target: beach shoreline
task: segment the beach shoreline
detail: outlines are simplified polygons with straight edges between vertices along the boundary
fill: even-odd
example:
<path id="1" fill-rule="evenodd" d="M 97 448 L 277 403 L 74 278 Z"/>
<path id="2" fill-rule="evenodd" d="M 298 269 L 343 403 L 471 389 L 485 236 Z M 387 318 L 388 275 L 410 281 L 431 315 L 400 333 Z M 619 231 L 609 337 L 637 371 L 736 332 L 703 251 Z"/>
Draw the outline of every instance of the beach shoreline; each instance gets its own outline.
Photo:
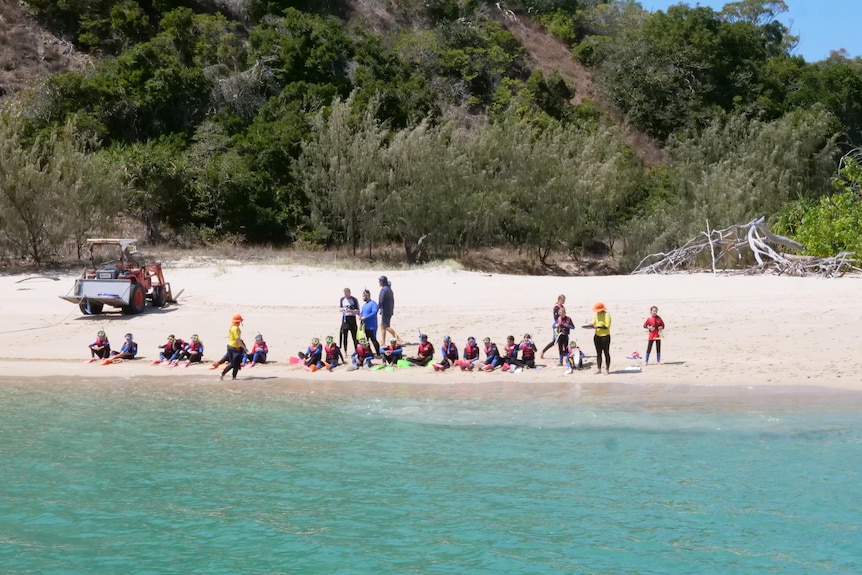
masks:
<path id="1" fill-rule="evenodd" d="M 174 292 L 183 291 L 178 304 L 132 316 L 113 313 L 85 317 L 76 306 L 58 298 L 70 291 L 75 275 L 63 274 L 54 278 L 19 275 L 0 276 L 4 328 L 0 329 L 0 386 L 16 381 L 61 378 L 71 381 L 137 380 L 141 383 L 160 381 L 213 381 L 214 385 L 271 386 L 315 390 L 307 384 L 368 389 L 373 384 L 440 387 L 433 395 L 458 394 L 461 387 L 481 397 L 482 390 L 511 389 L 510 395 L 548 392 L 542 387 L 595 389 L 631 385 L 636 389 L 733 388 L 792 389 L 802 397 L 817 389 L 862 391 L 862 346 L 857 338 L 862 311 L 858 276 L 835 279 L 716 275 L 703 273 L 656 276 L 536 277 L 478 273 L 438 266 L 407 270 L 359 270 L 227 262 L 197 266 L 185 261 L 164 264 Z M 415 352 L 419 332 L 427 334 L 437 350 L 444 335 L 449 335 L 461 349 L 468 336 L 493 338 L 502 348 L 506 335 L 532 334 L 540 350 L 551 338 L 551 308 L 559 293 L 567 296 L 567 308 L 577 326 L 590 320 L 593 302 L 604 301 L 612 317 L 611 372 L 608 376 L 587 369 L 568 375 L 558 365 L 555 348 L 539 363 L 548 367 L 519 373 L 465 373 L 455 369 L 440 373 L 420 367 L 390 372 L 364 370 L 349 372 L 342 366 L 331 373 L 308 373 L 287 359 L 306 347 L 311 337 L 336 336 L 341 316 L 337 305 L 344 286 L 358 295 L 367 287 L 376 300 L 379 274 L 386 272 L 393 284 L 396 306 L 392 325 L 401 333 L 407 356 Z M 243 314 L 243 336 L 249 346 L 260 332 L 270 346 L 272 363 L 240 371 L 238 382 L 218 382 L 217 373 L 201 365 L 172 368 L 150 365 L 169 333 L 186 340 L 195 332 L 203 339 L 207 363 L 223 354 L 232 314 Z M 116 350 L 130 331 L 138 343 L 140 359 L 107 366 L 84 363 L 97 330 L 104 328 Z M 667 323 L 661 366 L 644 366 L 642 361 L 625 359 L 634 350 L 645 356 L 647 334 L 642 325 L 653 304 Z M 579 328 L 573 334 L 594 368 L 592 331 Z"/>

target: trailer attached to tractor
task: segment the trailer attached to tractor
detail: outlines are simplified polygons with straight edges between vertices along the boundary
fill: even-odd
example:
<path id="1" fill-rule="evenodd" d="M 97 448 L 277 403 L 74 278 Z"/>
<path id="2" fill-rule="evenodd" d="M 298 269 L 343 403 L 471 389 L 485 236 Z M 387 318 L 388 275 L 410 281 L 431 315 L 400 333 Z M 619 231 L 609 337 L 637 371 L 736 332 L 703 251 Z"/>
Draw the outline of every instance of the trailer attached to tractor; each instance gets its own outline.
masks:
<path id="1" fill-rule="evenodd" d="M 88 239 L 91 266 L 85 269 L 80 278 L 76 279 L 71 293 L 60 297 L 67 301 L 78 304 L 83 314 L 90 315 L 102 313 L 104 305 L 120 308 L 123 314 L 138 314 L 144 311 L 148 299 L 152 307 L 160 308 L 169 303 L 176 303 L 169 283 L 165 281 L 161 263 L 144 264 L 135 246 L 136 239 Z M 104 249 L 118 250 L 119 254 L 115 259 L 105 262 Z"/>

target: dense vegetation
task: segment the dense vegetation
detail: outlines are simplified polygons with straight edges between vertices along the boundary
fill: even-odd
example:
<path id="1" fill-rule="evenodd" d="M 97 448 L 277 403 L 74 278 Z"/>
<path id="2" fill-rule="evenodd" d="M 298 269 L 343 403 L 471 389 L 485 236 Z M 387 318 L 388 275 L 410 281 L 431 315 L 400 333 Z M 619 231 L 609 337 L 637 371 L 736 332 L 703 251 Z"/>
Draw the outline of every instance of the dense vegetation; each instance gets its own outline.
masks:
<path id="1" fill-rule="evenodd" d="M 839 159 L 862 139 L 862 61 L 837 53 L 824 62 L 809 63 L 791 53 L 796 40 L 776 18 L 787 9 L 783 1 L 746 0 L 728 3 L 722 11 L 679 4 L 665 12 L 647 13 L 635 2 L 619 0 L 525 0 L 503 5 L 475 0 L 386 0 L 363 12 L 364 3 L 303 0 L 28 0 L 38 19 L 100 58 L 90 71 L 52 74 L 6 105 L 0 124 L 0 252 L 44 262 L 89 234 L 109 232 L 122 215 L 142 222 L 148 242 L 198 243 L 224 241 L 282 244 L 298 241 L 373 255 L 377 246 L 401 244 L 407 261 L 460 256 L 477 247 L 503 245 L 527 253 L 543 264 L 556 254 L 571 256 L 612 249 L 624 266 L 646 253 L 673 248 L 706 227 L 719 228 L 765 214 L 815 254 L 862 248 L 858 190 L 862 172 L 851 158 L 838 175 Z M 572 47 L 573 57 L 594 70 L 598 99 L 574 99 L 573 85 L 560 76 L 531 69 L 525 51 L 505 25 L 514 25 L 509 11 L 538 20 Z M 643 132 L 664 147 L 664 160 L 647 166 L 632 144 L 631 131 Z"/>

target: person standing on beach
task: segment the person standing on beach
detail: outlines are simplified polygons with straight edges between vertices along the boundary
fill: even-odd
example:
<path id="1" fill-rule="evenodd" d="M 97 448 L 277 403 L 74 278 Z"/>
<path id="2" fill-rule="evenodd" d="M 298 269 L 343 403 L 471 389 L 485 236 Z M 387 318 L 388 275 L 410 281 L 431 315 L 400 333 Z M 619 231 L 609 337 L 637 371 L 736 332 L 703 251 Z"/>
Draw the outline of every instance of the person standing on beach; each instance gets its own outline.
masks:
<path id="1" fill-rule="evenodd" d="M 219 380 L 223 380 L 228 371 L 232 371 L 232 379 L 235 380 L 240 369 L 243 356 L 247 353 L 247 349 L 241 337 L 241 325 L 244 320 L 240 314 L 235 314 L 232 318 L 228 336 L 228 341 L 226 353 L 228 360 L 227 365 L 221 373 Z"/>
<path id="2" fill-rule="evenodd" d="M 397 333 L 391 326 L 391 318 L 394 313 L 394 293 L 391 288 L 391 283 L 385 275 L 379 277 L 380 290 L 378 300 L 379 310 L 381 317 L 381 338 L 385 343 L 388 332 L 400 343 L 400 337 Z"/>
<path id="3" fill-rule="evenodd" d="M 609 374 L 609 370 L 611 361 L 609 352 L 611 340 L 610 330 L 611 324 L 611 317 L 605 306 L 602 302 L 597 302 L 593 307 L 594 317 L 591 326 L 595 331 L 594 340 L 597 358 L 597 369 L 596 373 L 601 373 L 603 356 L 606 364 L 606 374 Z"/>
<path id="4" fill-rule="evenodd" d="M 650 315 L 646 320 L 643 327 L 648 330 L 648 342 L 645 357 L 645 365 L 648 365 L 651 351 L 654 343 L 656 348 L 656 364 L 661 364 L 661 351 L 662 335 L 665 325 L 662 319 L 658 314 L 658 307 L 653 305 L 650 309 Z"/>
<path id="5" fill-rule="evenodd" d="M 575 328 L 573 321 L 567 314 L 565 308 L 561 306 L 559 309 L 557 321 L 555 326 L 555 330 L 557 334 L 557 340 L 559 359 L 559 364 L 561 367 L 568 352 L 569 337 L 571 330 Z"/>
<path id="6" fill-rule="evenodd" d="M 551 342 L 546 345 L 541 351 L 540 358 L 544 360 L 544 354 L 558 342 L 558 338 L 557 323 L 560 311 L 564 306 L 566 301 L 566 297 L 564 294 L 560 294 L 557 299 L 557 301 L 553 308 L 553 320 L 552 327 L 554 330 L 554 337 Z"/>
<path id="7" fill-rule="evenodd" d="M 351 295 L 351 290 L 348 288 L 344 288 L 344 294 L 339 303 L 339 307 L 342 313 L 342 320 L 340 330 L 339 348 L 343 350 L 347 351 L 348 335 L 352 336 L 355 351 L 358 342 L 357 337 L 357 324 L 356 317 L 359 312 L 359 304 L 358 299 Z"/>
<path id="8" fill-rule="evenodd" d="M 370 299 L 370 290 L 363 290 L 363 305 L 361 309 L 359 317 L 362 324 L 365 336 L 374 347 L 376 355 L 380 356 L 380 345 L 376 337 L 376 333 L 378 325 L 377 315 L 378 313 L 378 304 Z"/>

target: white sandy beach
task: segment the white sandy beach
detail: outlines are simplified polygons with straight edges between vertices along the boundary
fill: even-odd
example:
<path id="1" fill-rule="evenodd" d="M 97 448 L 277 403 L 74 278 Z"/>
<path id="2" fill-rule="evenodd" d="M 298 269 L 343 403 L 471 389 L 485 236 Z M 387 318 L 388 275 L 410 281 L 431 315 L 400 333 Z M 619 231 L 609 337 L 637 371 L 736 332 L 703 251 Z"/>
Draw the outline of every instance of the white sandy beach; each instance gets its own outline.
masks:
<path id="1" fill-rule="evenodd" d="M 862 278 L 827 279 L 699 274 L 666 276 L 532 277 L 467 272 L 440 266 L 407 271 L 327 269 L 288 265 L 244 265 L 238 262 L 211 263 L 177 262 L 164 264 L 174 293 L 182 291 L 178 304 L 128 317 L 117 312 L 85 317 L 76 306 L 58 298 L 71 290 L 75 275 L 60 275 L 58 281 L 35 275 L 0 275 L 2 326 L 0 330 L 0 368 L 5 382 L 54 377 L 84 380 L 139 377 L 217 379 L 217 373 L 201 365 L 174 369 L 150 365 L 169 333 L 187 340 L 195 332 L 205 344 L 205 359 L 217 359 L 224 352 L 231 315 L 244 315 L 243 338 L 250 344 L 258 331 L 267 339 L 272 363 L 241 371 L 238 379 L 249 384 L 305 381 L 347 386 L 352 382 L 391 382 L 451 385 L 460 384 L 550 385 L 623 383 L 656 388 L 676 384 L 699 386 L 785 386 L 862 390 Z M 341 315 L 337 304 L 346 286 L 358 297 L 366 286 L 376 301 L 380 273 L 390 277 L 397 302 L 393 325 L 405 341 L 406 355 L 414 353 L 419 330 L 428 334 L 438 351 L 443 335 L 451 335 L 461 350 L 468 336 L 490 337 L 502 347 L 507 335 L 532 334 L 540 348 L 551 339 L 552 307 L 558 294 L 567 294 L 567 309 L 577 325 L 591 320 L 593 302 L 604 301 L 613 317 L 611 375 L 598 375 L 590 368 L 567 375 L 558 367 L 555 349 L 546 354 L 545 369 L 520 373 L 466 373 L 454 369 L 440 374 L 424 368 L 399 369 L 392 372 L 362 370 L 309 373 L 287 359 L 306 347 L 311 337 L 337 336 Z M 139 359 L 108 366 L 82 363 L 89 355 L 88 345 L 102 327 L 117 350 L 126 332 L 132 332 L 139 345 Z M 631 371 L 643 362 L 625 359 L 635 350 L 645 354 L 647 333 L 642 326 L 651 305 L 657 305 L 666 325 L 661 365 Z M 592 364 L 595 355 L 591 331 L 579 327 L 574 334 Z"/>

